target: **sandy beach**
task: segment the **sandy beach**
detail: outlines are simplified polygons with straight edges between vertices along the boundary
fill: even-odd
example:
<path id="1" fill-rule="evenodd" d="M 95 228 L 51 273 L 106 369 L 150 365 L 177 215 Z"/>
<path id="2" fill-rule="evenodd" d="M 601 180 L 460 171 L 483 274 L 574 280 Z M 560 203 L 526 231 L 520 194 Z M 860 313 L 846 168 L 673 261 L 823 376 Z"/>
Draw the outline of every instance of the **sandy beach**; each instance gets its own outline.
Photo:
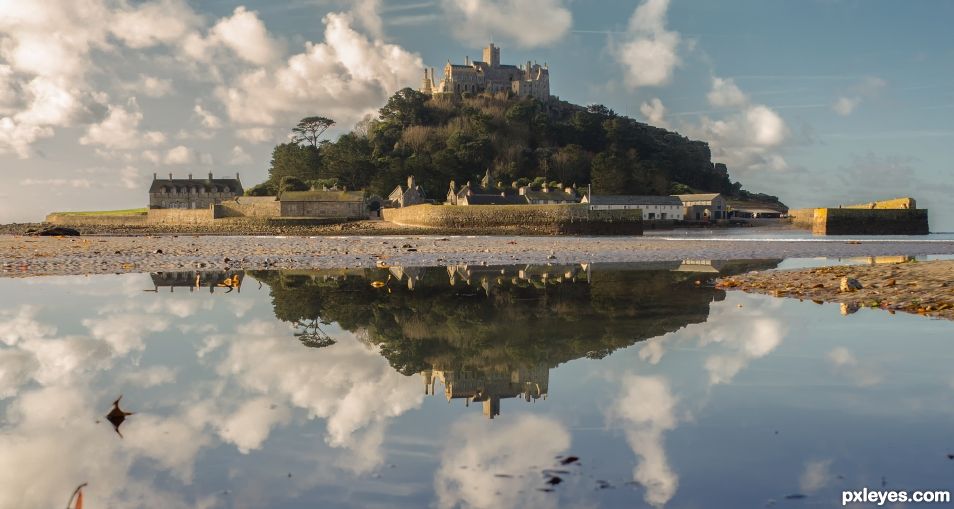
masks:
<path id="1" fill-rule="evenodd" d="M 395 236 L 249 237 L 227 236 L 127 236 L 37 237 L 2 235 L 0 239 L 0 264 L 3 276 L 91 274 L 187 270 L 369 267 L 382 264 L 412 266 L 459 264 L 592 263 L 684 260 L 711 260 L 810 257 L 829 257 L 833 258 L 870 256 L 954 254 L 954 241 L 924 241 L 752 240 L 671 240 L 649 237 L 619 237 Z"/>
<path id="2" fill-rule="evenodd" d="M 820 302 L 840 302 L 843 314 L 851 314 L 864 307 L 885 309 L 892 313 L 898 311 L 954 320 L 954 261 L 947 260 L 940 261 L 893 263 L 857 266 L 835 266 L 810 269 L 757 272 L 724 278 L 718 281 L 717 286 L 721 288 Z M 854 279 L 860 288 L 845 288 L 841 281 L 846 278 Z"/>

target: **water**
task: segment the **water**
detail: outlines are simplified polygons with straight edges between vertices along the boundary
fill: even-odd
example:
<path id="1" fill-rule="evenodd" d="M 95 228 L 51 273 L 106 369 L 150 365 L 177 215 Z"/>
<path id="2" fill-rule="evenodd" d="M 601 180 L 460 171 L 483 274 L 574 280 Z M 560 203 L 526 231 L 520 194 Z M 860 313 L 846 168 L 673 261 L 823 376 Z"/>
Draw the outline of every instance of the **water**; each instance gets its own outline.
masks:
<path id="1" fill-rule="evenodd" d="M 842 489 L 947 489 L 954 466 L 951 427 L 954 422 L 953 323 L 869 310 L 841 317 L 838 306 L 719 291 L 706 284 L 716 274 L 776 268 L 780 260 L 740 262 L 693 261 L 652 264 L 159 274 L 0 280 L 0 508 L 61 508 L 75 487 L 87 481 L 85 507 L 297 508 L 302 507 L 830 507 L 840 505 Z M 121 393 L 120 408 L 134 412 L 116 430 L 104 417 Z"/>

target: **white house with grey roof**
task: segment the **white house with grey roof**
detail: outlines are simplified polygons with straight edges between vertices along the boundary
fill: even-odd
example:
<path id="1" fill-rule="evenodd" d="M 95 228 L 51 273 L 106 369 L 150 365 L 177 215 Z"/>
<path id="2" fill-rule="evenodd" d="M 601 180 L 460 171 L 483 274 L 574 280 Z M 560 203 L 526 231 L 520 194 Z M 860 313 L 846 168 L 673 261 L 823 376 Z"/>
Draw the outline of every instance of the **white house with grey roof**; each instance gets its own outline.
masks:
<path id="1" fill-rule="evenodd" d="M 682 201 L 676 196 L 649 196 L 627 195 L 594 195 L 592 196 L 584 196 L 581 203 L 588 204 L 591 210 L 615 210 L 638 209 L 642 210 L 642 220 L 682 220 L 684 216 L 684 209 Z"/>

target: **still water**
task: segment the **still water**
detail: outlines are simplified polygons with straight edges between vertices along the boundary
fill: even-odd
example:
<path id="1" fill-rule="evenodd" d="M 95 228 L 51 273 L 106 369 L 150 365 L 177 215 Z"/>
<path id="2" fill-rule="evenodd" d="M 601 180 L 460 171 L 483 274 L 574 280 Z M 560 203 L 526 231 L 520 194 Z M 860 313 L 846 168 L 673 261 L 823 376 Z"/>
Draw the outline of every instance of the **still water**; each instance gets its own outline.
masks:
<path id="1" fill-rule="evenodd" d="M 719 262 L 697 261 L 627 265 L 403 268 L 352 270 L 172 273 L 0 280 L 0 508 L 62 508 L 76 485 L 86 482 L 85 507 L 310 508 L 314 507 L 505 508 L 594 507 L 839 507 L 842 489 L 951 489 L 954 446 L 954 323 L 868 310 L 841 317 L 839 307 L 720 291 L 707 284 L 716 274 L 775 268 L 781 260 Z M 132 413 L 116 429 L 105 417 L 120 394 L 119 408 Z"/>

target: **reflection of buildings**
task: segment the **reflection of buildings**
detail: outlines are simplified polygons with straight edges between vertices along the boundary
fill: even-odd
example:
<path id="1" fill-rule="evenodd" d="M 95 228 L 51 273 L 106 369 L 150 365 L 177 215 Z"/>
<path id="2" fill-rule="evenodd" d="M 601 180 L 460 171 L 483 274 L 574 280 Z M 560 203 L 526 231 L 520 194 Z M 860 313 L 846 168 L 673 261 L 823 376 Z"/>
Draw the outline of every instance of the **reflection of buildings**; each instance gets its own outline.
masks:
<path id="1" fill-rule="evenodd" d="M 159 272 L 150 274 L 155 289 L 146 291 L 158 292 L 160 287 L 169 287 L 169 291 L 174 292 L 175 287 L 188 288 L 191 293 L 201 288 L 208 288 L 210 293 L 214 293 L 217 288 L 227 293 L 233 291 L 240 292 L 242 281 L 245 275 L 243 271 L 184 271 L 180 272 Z"/>
<path id="2" fill-rule="evenodd" d="M 525 368 L 490 370 L 447 370 L 431 369 L 421 372 L 425 382 L 425 394 L 431 395 L 435 394 L 435 384 L 439 379 L 444 387 L 444 393 L 448 402 L 454 399 L 465 399 L 466 407 L 472 402 L 482 402 L 483 414 L 491 419 L 500 414 L 500 400 L 519 397 L 528 402 L 546 398 L 548 389 L 549 370 L 544 364 L 531 368 Z"/>
<path id="3" fill-rule="evenodd" d="M 869 265 L 892 264 L 907 263 L 913 261 L 915 261 L 916 257 L 910 256 L 877 256 L 873 257 L 857 257 L 847 258 L 846 260 L 855 263 Z"/>

